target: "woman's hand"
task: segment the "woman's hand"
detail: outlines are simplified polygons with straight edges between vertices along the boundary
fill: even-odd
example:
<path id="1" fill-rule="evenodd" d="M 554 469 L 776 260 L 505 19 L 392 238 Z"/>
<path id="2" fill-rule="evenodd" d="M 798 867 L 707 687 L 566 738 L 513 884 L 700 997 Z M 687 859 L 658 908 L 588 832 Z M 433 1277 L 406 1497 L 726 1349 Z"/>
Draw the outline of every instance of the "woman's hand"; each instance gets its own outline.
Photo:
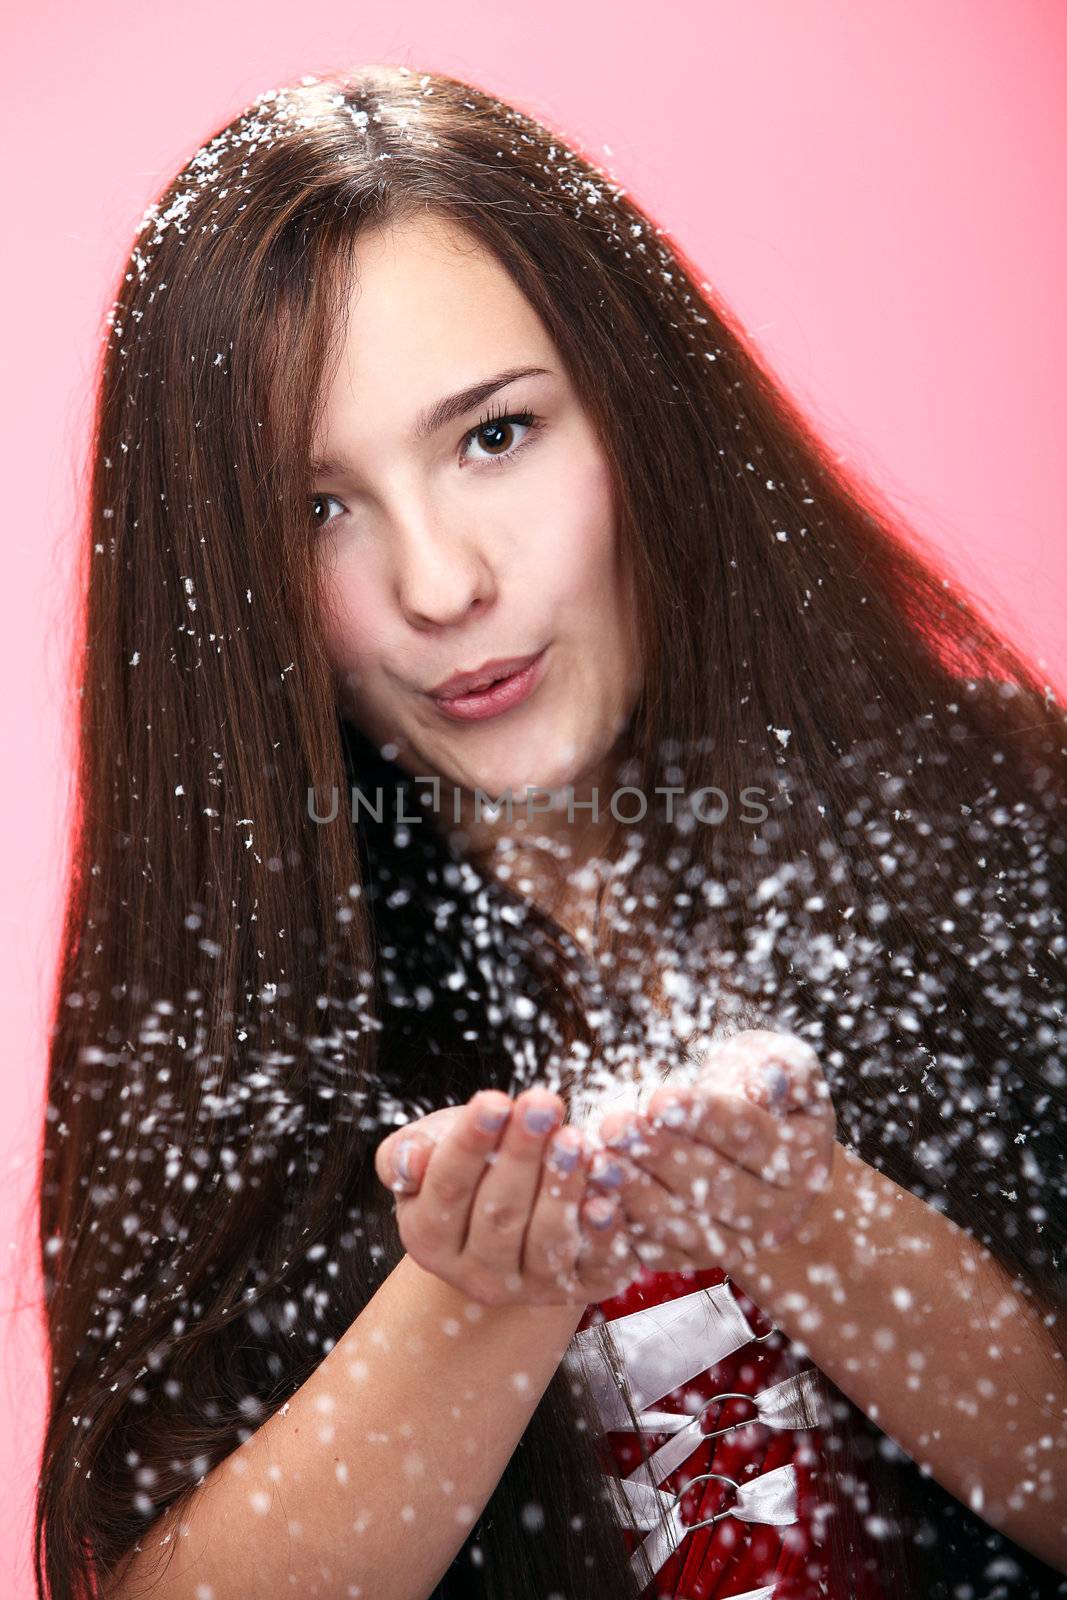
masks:
<path id="1" fill-rule="evenodd" d="M 707 1053 L 699 1080 L 685 1087 L 658 1087 L 643 1113 L 606 1116 L 598 1131 L 607 1148 L 594 1157 L 590 1181 L 605 1192 L 619 1193 L 634 1253 L 652 1270 L 738 1266 L 760 1250 L 786 1243 L 800 1228 L 817 1198 L 830 1184 L 836 1121 L 829 1089 L 814 1051 L 795 1035 L 750 1029 L 716 1045 Z"/>
<path id="2" fill-rule="evenodd" d="M 541 1087 L 524 1091 L 514 1104 L 499 1090 L 480 1091 L 464 1105 L 441 1108 L 389 1135 L 377 1147 L 374 1166 L 379 1179 L 396 1194 L 397 1222 L 403 1246 L 418 1264 L 482 1304 L 590 1304 L 620 1293 L 641 1268 L 624 1236 L 619 1201 L 601 1194 L 585 1197 L 590 1152 L 579 1129 L 561 1126 L 564 1109 L 561 1097 Z"/>

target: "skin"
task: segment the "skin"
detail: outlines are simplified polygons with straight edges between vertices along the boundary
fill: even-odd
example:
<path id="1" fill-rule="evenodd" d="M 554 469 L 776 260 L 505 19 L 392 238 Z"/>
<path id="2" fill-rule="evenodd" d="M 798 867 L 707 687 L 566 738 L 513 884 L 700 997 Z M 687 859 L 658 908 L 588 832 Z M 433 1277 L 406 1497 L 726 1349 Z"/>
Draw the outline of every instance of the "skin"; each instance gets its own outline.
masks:
<path id="1" fill-rule="evenodd" d="M 643 1263 L 658 1269 L 721 1265 L 846 1393 L 954 1493 L 1048 1562 L 1065 1561 L 1064 1529 L 1048 1511 L 1065 1446 L 1063 1365 L 1040 1318 L 991 1256 L 947 1219 L 839 1144 L 831 1098 L 816 1056 L 792 1037 L 752 1029 L 710 1052 L 699 1077 L 680 1091 L 659 1088 L 640 1115 L 603 1117 L 596 1151 L 578 1129 L 561 1127 L 563 1101 L 542 1086 L 510 1099 L 492 1090 L 399 1129 L 377 1146 L 376 1175 L 395 1192 L 400 1237 L 416 1265 L 479 1302 L 586 1306 L 623 1289 Z M 543 325 L 504 272 L 463 230 L 425 219 L 363 238 L 346 340 L 328 387 L 317 453 L 347 461 L 315 485 L 329 500 L 320 534 L 326 637 L 344 709 L 416 776 L 436 775 L 465 795 L 573 785 L 577 799 L 602 786 L 641 687 L 630 579 L 619 553 L 611 478 L 598 440 Z M 422 691 L 453 672 L 547 646 L 547 673 L 528 701 L 497 718 L 464 726 L 441 719 Z M 550 369 L 496 394 L 494 411 L 531 410 L 541 429 L 479 427 L 480 410 L 415 443 L 410 432 L 417 409 L 494 372 L 526 363 Z M 562 834 L 577 865 L 601 843 L 597 827 L 577 829 L 555 813 L 521 813 L 515 827 L 528 875 L 518 885 L 537 899 L 554 880 L 540 867 L 536 835 Z M 492 855 L 505 835 L 463 810 L 472 855 Z M 989 1436 L 990 1395 L 1013 1409 L 1007 1429 Z M 487 1105 L 507 1112 L 503 1128 L 480 1129 L 477 1116 Z M 569 1173 L 554 1170 L 551 1153 L 569 1145 L 579 1156 Z M 602 1230 L 591 1227 L 596 1194 L 613 1193 Z M 529 1109 L 551 1110 L 550 1127 L 525 1127 Z M 404 1144 L 410 1160 L 402 1175 L 395 1163 Z"/>
<path id="2" fill-rule="evenodd" d="M 582 925 L 580 914 L 536 839 L 562 838 L 570 864 L 590 859 L 612 823 L 526 805 L 528 787 L 610 795 L 609 760 L 624 734 L 642 684 L 632 576 L 620 550 L 613 482 L 601 443 L 543 323 L 500 264 L 467 231 L 441 218 L 421 217 L 362 234 L 342 344 L 326 383 L 312 455 L 333 465 L 315 471 L 311 512 L 319 552 L 325 640 L 343 711 L 414 776 L 440 777 L 446 818 L 458 801 L 472 857 L 485 858 L 516 844 L 520 887 Z M 585 1302 L 631 1280 L 643 1259 L 690 1264 L 725 1244 L 714 1231 L 699 1239 L 713 1213 L 694 1208 L 693 1184 L 706 1191 L 722 1163 L 710 1092 L 694 1121 L 694 1136 L 645 1122 L 647 1161 L 641 1173 L 617 1151 L 614 1164 L 577 1129 L 528 1131 L 523 1114 L 540 1106 L 562 1121 L 561 1098 L 537 1087 L 512 1104 L 503 1094 L 481 1094 L 402 1129 L 411 1158 L 406 1181 L 392 1167 L 399 1136 L 383 1140 L 376 1157 L 378 1176 L 395 1189 L 401 1240 L 419 1264 L 482 1301 Z M 489 720 L 460 724 L 442 716 L 425 692 L 453 672 L 547 647 L 543 677 L 525 702 Z M 416 417 L 433 403 L 493 374 L 520 367 L 545 369 L 503 386 L 425 437 L 416 438 Z M 476 790 L 515 796 L 514 825 L 476 815 L 471 801 Z M 754 1212 L 755 1176 L 739 1167 L 740 1202 L 719 1201 L 721 1228 L 742 1200 Z M 489 1134 L 478 1127 L 478 1112 L 495 1105 L 508 1116 L 503 1130 Z M 560 1146 L 578 1152 L 573 1172 L 552 1171 Z M 626 1184 L 626 1213 L 607 1191 L 620 1175 Z"/>
<path id="3" fill-rule="evenodd" d="M 390 1133 L 373 1157 L 379 1179 L 397 1194 L 397 1223 L 408 1257 L 476 1302 L 582 1307 L 623 1289 L 640 1268 L 722 1266 L 852 1399 L 948 1489 L 1054 1566 L 1067 1559 L 1053 1470 L 1067 1446 L 1063 1363 L 1037 1313 L 990 1255 L 946 1218 L 841 1146 L 820 1061 L 794 1038 L 758 1029 L 728 1039 L 680 1093 L 663 1086 L 640 1115 L 601 1117 L 598 1151 L 579 1129 L 560 1126 L 564 1102 L 541 1085 L 510 1099 L 491 1090 Z M 604 780 L 640 690 L 630 580 L 617 545 L 613 490 L 600 443 L 538 318 L 499 267 L 461 230 L 428 219 L 365 237 L 346 340 L 328 389 L 318 450 L 348 463 L 317 481 L 326 501 L 320 538 L 326 635 L 343 707 L 417 777 L 435 774 L 467 795 L 573 785 L 579 798 Z M 547 672 L 526 703 L 483 723 L 446 723 L 422 692 L 445 676 L 547 645 Z M 416 444 L 410 434 L 416 410 L 488 374 L 528 363 L 550 371 L 505 389 L 493 410 L 532 410 L 542 429 L 478 429 L 479 410 Z M 573 865 L 598 849 L 597 830 L 516 808 L 532 899 L 546 894 L 532 832 L 563 831 Z M 491 821 L 479 828 L 464 810 L 472 853 L 494 854 Z M 606 1227 L 593 1230 L 590 1197 L 612 1194 Z M 507 1114 L 499 1130 L 480 1128 L 477 1114 L 494 1105 Z M 560 1145 L 578 1151 L 569 1174 L 552 1167 Z M 528 1109 L 550 1109 L 550 1126 L 524 1126 Z M 989 1406 L 1003 1404 L 1005 1427 L 989 1430 Z M 402 1177 L 395 1164 L 403 1145 L 411 1158 Z"/>
<path id="4" fill-rule="evenodd" d="M 312 455 L 338 464 L 315 475 L 312 514 L 321 560 L 326 642 L 344 712 L 412 774 L 441 777 L 444 818 L 451 821 L 457 794 L 473 855 L 497 845 L 504 823 L 474 818 L 473 791 L 515 795 L 516 831 L 582 833 L 562 815 L 526 809 L 526 788 L 573 786 L 577 800 L 604 781 L 605 763 L 627 726 L 641 686 L 631 576 L 619 548 L 613 481 L 601 443 L 543 323 L 500 264 L 466 231 L 440 218 L 420 218 L 362 234 L 344 341 L 327 382 Z M 474 670 L 488 660 L 530 654 L 548 646 L 542 679 L 524 703 L 489 720 L 461 724 L 444 717 L 424 692 L 458 671 Z M 439 399 L 506 370 L 530 366 L 547 370 L 515 381 L 422 440 L 413 439 L 416 415 Z M 508 411 L 531 413 L 532 424 L 504 421 Z"/>
<path id="5" fill-rule="evenodd" d="M 831 1182 L 836 1126 L 831 1096 L 815 1054 L 793 1038 L 767 1030 L 748 1030 L 707 1052 L 704 1071 L 687 1087 L 657 1089 L 642 1113 L 606 1115 L 598 1131 L 604 1146 L 589 1155 L 587 1192 L 619 1193 L 621 1210 L 611 1225 L 610 1257 L 617 1265 L 617 1291 L 644 1265 L 658 1271 L 721 1265 L 731 1271 L 793 1238 Z M 518 1131 L 499 1148 L 488 1138 L 479 1160 L 468 1159 L 472 1112 L 485 1103 L 511 1112 L 509 1127 L 520 1121 L 507 1096 L 489 1090 L 462 1107 L 443 1108 L 388 1136 L 376 1150 L 376 1174 L 396 1193 L 398 1224 L 405 1247 L 421 1264 L 486 1303 L 566 1301 L 575 1293 L 581 1249 L 551 1207 L 542 1208 L 529 1169 L 529 1135 Z M 560 1097 L 535 1088 L 519 1096 L 519 1113 L 527 1104 L 546 1105 L 562 1118 Z M 576 1147 L 585 1143 L 577 1129 L 565 1128 L 555 1139 L 570 1133 Z M 577 1198 L 577 1174 L 565 1196 Z M 549 1179 L 549 1194 L 557 1193 L 558 1179 Z"/>

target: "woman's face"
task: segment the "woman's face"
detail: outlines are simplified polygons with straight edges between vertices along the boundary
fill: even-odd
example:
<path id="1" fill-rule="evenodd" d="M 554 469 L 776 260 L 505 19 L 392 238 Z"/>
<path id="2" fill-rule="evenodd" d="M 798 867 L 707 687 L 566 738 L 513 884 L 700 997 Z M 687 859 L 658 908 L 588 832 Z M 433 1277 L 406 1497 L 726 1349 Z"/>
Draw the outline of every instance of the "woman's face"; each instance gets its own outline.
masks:
<path id="1" fill-rule="evenodd" d="M 313 454 L 318 461 L 311 509 L 321 556 L 327 644 L 344 713 L 413 775 L 442 778 L 442 807 L 452 813 L 451 785 L 497 797 L 510 788 L 520 815 L 527 786 L 559 788 L 591 779 L 625 728 L 641 684 L 631 590 L 618 547 L 612 481 L 599 441 L 540 319 L 501 266 L 464 229 L 429 217 L 361 235 L 346 338 L 328 385 Z M 445 713 L 428 692 L 455 674 L 476 671 L 493 660 L 539 655 L 525 697 L 490 716 L 460 720 Z M 476 385 L 483 392 L 432 412 Z M 519 368 L 542 370 L 501 382 L 501 375 Z"/>

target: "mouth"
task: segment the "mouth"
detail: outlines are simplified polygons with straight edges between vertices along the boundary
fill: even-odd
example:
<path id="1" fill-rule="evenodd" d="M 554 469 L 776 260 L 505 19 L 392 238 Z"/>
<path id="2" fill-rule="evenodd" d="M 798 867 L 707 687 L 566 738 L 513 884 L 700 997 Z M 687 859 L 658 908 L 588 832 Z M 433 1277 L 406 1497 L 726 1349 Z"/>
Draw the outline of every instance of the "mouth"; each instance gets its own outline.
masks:
<path id="1" fill-rule="evenodd" d="M 452 700 L 486 688 L 515 674 L 531 664 L 542 651 L 524 656 L 508 658 L 496 658 L 484 663 L 480 668 L 464 673 L 457 673 L 427 692 L 435 701 Z"/>
<path id="2" fill-rule="evenodd" d="M 498 714 L 523 701 L 541 679 L 547 646 L 534 655 L 489 664 L 475 672 L 457 676 L 447 682 L 443 690 L 429 693 L 429 698 L 439 711 L 453 720 L 474 720 Z"/>

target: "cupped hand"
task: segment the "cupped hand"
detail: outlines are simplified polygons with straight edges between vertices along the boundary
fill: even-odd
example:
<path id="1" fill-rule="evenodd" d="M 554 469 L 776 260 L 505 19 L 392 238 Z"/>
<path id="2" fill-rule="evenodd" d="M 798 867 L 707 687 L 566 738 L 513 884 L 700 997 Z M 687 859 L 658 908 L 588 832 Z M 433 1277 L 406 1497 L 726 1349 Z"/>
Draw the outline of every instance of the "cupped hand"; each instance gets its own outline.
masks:
<path id="1" fill-rule="evenodd" d="M 831 1180 L 837 1123 L 830 1091 L 814 1050 L 795 1035 L 760 1029 L 742 1032 L 707 1051 L 698 1080 L 685 1086 L 657 1088 L 643 1112 L 605 1116 L 598 1130 L 606 1148 L 596 1154 L 591 1171 L 591 1185 L 619 1195 L 632 1247 L 643 1264 L 655 1270 L 720 1266 L 736 1269 L 760 1251 L 786 1243 L 796 1235 Z"/>
<path id="2" fill-rule="evenodd" d="M 562 1125 L 564 1106 L 559 1096 L 541 1087 L 524 1091 L 514 1103 L 499 1090 L 480 1091 L 464 1105 L 441 1108 L 383 1138 L 375 1153 L 375 1173 L 395 1194 L 398 1229 L 405 1250 L 423 1267 L 474 1299 L 486 1304 L 591 1304 L 620 1292 L 641 1269 L 624 1234 L 619 1201 L 598 1192 L 586 1197 L 591 1150 L 579 1129 Z"/>

